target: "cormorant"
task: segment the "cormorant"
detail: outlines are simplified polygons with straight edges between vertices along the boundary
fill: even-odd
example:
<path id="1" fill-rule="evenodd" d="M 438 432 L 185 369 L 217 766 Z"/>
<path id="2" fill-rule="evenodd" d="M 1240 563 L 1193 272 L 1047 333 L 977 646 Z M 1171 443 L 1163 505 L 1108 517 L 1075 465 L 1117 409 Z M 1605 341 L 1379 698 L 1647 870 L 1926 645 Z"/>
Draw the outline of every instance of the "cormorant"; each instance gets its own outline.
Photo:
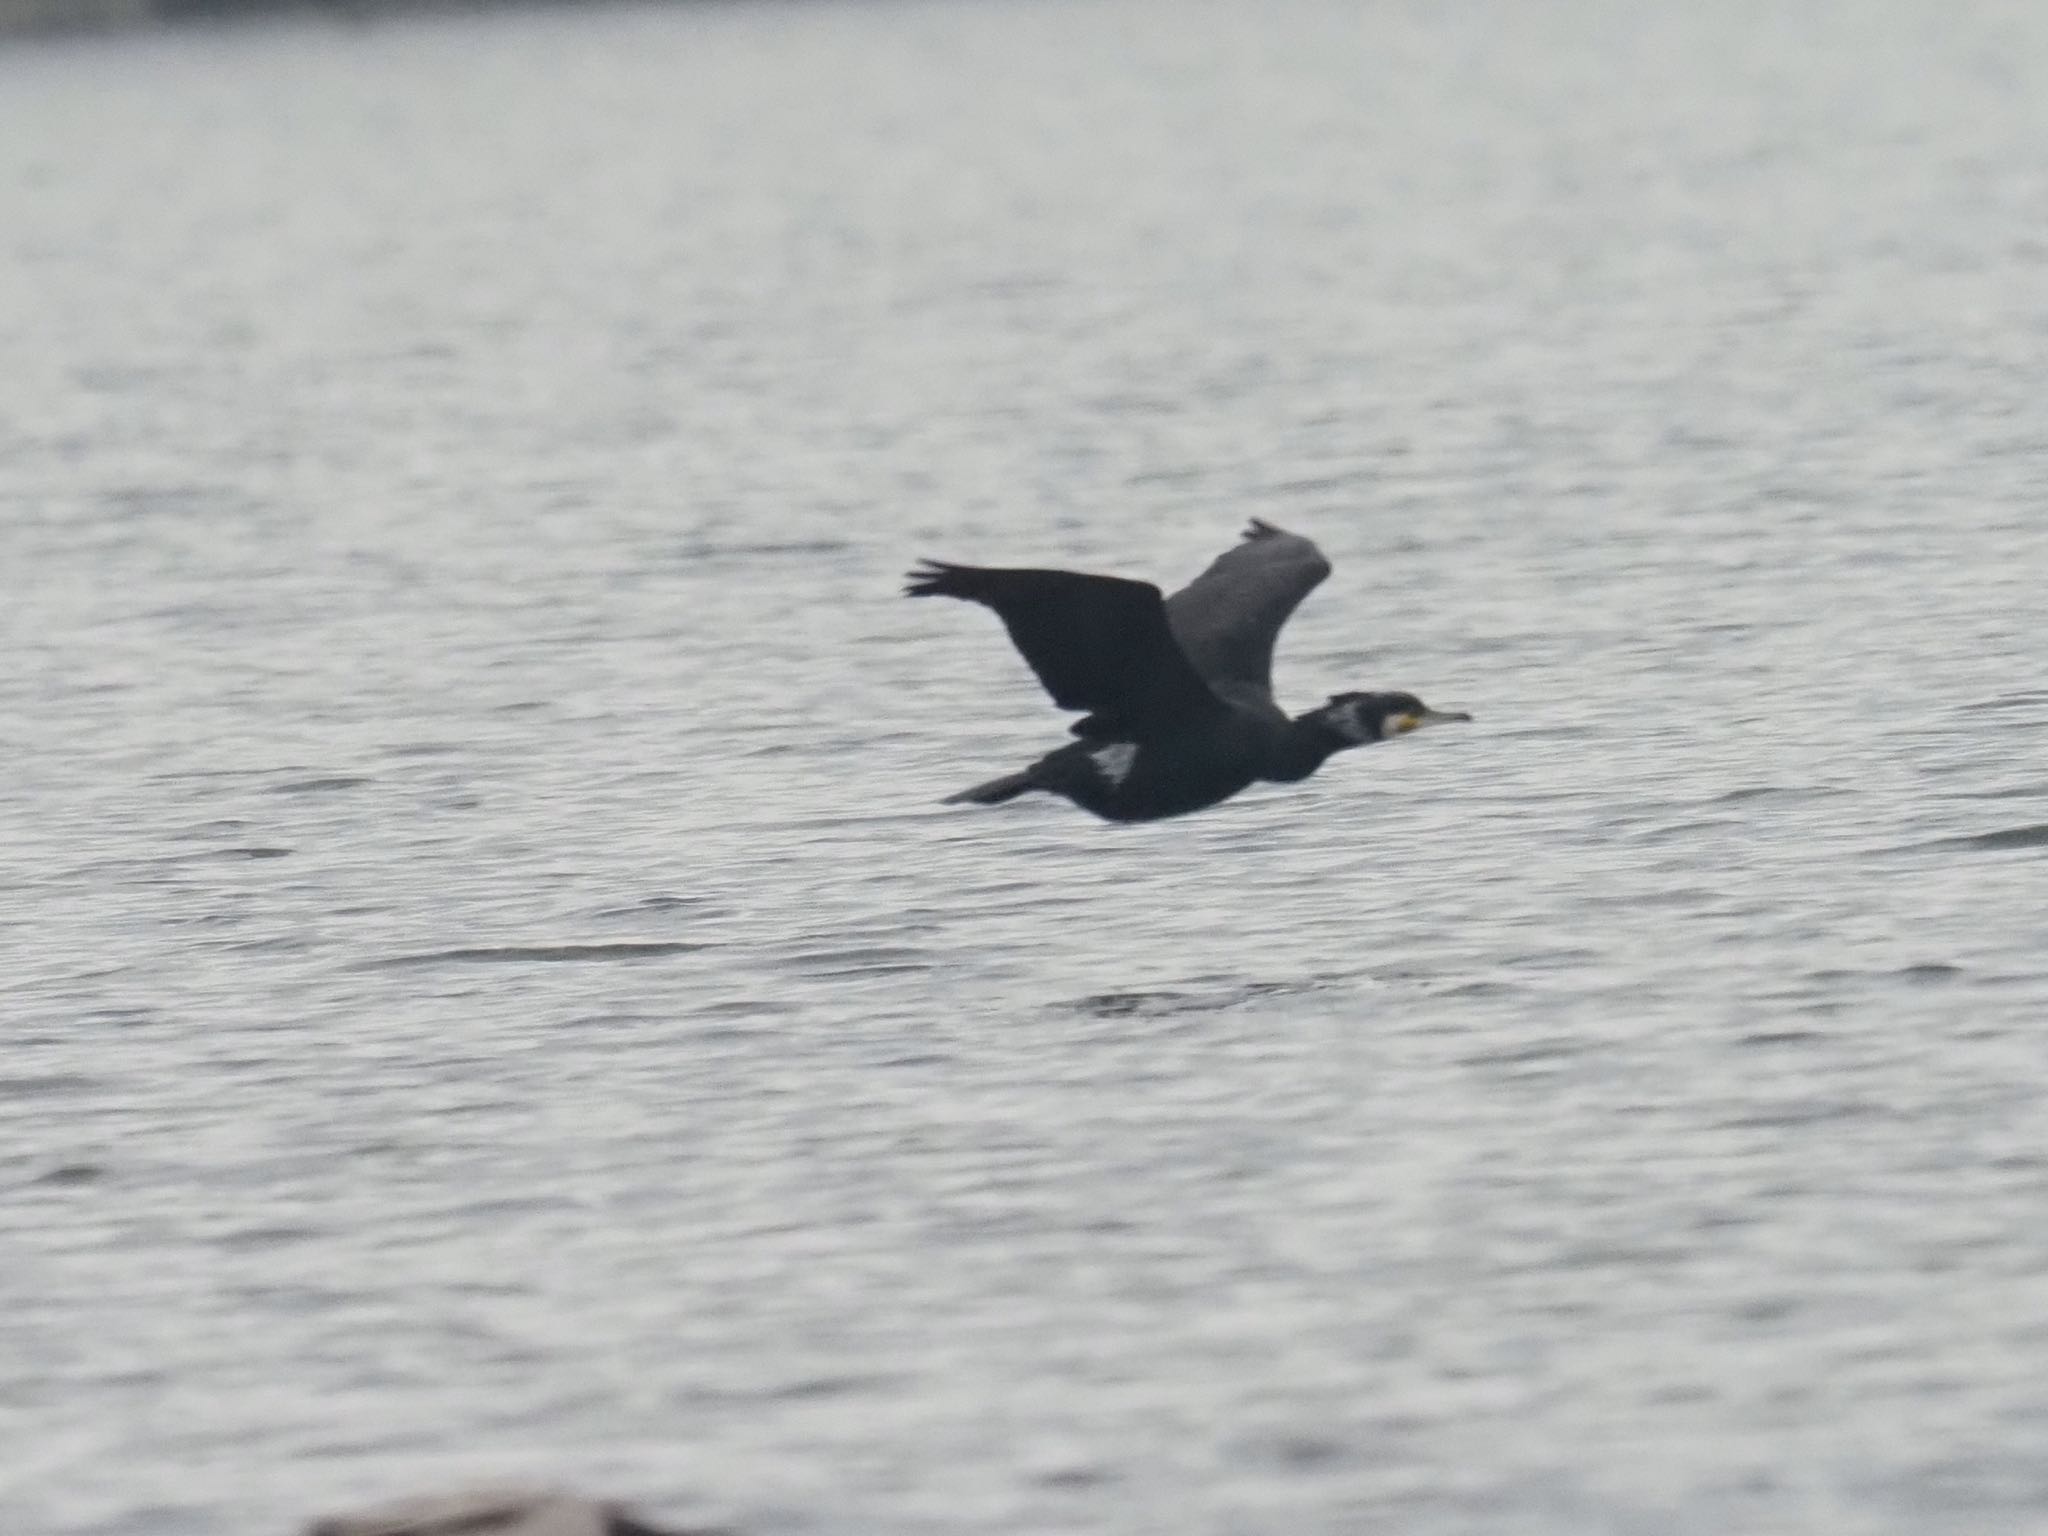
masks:
<path id="1" fill-rule="evenodd" d="M 1170 599 L 1150 582 L 1045 569 L 971 567 L 928 560 L 907 576 L 906 596 L 948 596 L 981 603 L 999 615 L 1016 647 L 1060 708 L 1089 712 L 1069 729 L 1079 738 L 1024 768 L 948 797 L 945 803 L 999 804 L 1034 789 L 1061 795 L 1103 819 L 1132 823 L 1183 814 L 1221 802 L 1257 780 L 1296 782 L 1309 777 L 1333 753 L 1441 722 L 1470 720 L 1464 712 L 1432 710 L 1409 692 L 1348 692 L 1291 719 L 1274 702 L 1269 674 L 1276 635 L 1302 599 L 1328 576 L 1331 566 L 1311 541 L 1254 518 L 1240 541 Z"/>

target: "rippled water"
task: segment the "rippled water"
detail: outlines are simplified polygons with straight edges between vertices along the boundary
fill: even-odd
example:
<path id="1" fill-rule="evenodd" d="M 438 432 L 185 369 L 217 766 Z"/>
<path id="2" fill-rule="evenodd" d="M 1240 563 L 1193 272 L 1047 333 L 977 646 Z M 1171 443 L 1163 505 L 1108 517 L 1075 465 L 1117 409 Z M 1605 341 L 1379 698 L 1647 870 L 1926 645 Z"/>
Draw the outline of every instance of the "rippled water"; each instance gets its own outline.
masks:
<path id="1" fill-rule="evenodd" d="M 752 1532 L 2012 1532 L 2048 1524 L 2048 917 L 2048 432 L 2048 13 L 2027 5 L 1610 6 L 881 4 L 490 13 L 353 29 L 298 24 L 18 46 L 0 54 L 0 1010 L 0 1527 L 41 1534 L 284 1531 L 318 1508 L 486 1475 L 556 1478 Z M 894 596 L 912 557 L 1061 562 L 1183 580 L 1257 514 L 1314 535 L 1338 565 L 1283 644 L 1284 693 L 1398 685 L 1479 716 L 1176 823 L 1108 828 L 1049 801 L 976 812 L 934 802 L 1056 740 L 1061 726 L 985 613 Z"/>

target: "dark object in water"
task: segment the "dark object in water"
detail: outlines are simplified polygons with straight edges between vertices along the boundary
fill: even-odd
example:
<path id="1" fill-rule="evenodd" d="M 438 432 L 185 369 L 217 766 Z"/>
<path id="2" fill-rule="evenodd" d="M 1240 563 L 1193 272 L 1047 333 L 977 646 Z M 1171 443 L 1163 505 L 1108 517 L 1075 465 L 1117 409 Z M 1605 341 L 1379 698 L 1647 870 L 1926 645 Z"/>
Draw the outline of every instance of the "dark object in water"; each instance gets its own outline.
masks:
<path id="1" fill-rule="evenodd" d="M 1058 794 L 1105 820 L 1147 821 L 1198 810 L 1225 800 L 1255 781 L 1297 782 L 1311 776 L 1333 753 L 1470 715 L 1432 709 L 1408 692 L 1335 694 L 1323 705 L 1291 718 L 1274 702 L 1269 671 L 1277 635 L 1300 601 L 1329 575 L 1330 565 L 1311 541 L 1254 518 L 1241 540 L 1169 600 L 1150 582 L 1054 570 L 963 566 L 928 560 L 907 576 L 906 596 L 953 596 L 989 607 L 1001 618 L 1014 644 L 1060 708 L 1089 712 L 1070 728 L 1080 740 L 1049 753 L 1030 766 L 954 794 L 945 803 L 999 804 L 1033 790 Z"/>
<path id="2" fill-rule="evenodd" d="M 669 1530 L 644 1523 L 613 1504 L 595 1502 L 558 1493 L 517 1490 L 481 1490 L 452 1495 L 409 1499 L 355 1514 L 319 1520 L 309 1527 L 307 1536 L 722 1536 L 718 1532 Z"/>

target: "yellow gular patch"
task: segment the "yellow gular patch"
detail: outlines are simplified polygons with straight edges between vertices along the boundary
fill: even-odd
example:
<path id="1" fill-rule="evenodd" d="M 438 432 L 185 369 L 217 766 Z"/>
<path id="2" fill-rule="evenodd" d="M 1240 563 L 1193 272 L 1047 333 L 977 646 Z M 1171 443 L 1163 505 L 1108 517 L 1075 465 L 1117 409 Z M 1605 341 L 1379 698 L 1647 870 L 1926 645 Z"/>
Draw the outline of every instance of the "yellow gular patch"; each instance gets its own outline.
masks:
<path id="1" fill-rule="evenodd" d="M 1393 717 L 1392 723 L 1396 734 L 1401 734 L 1409 732 L 1417 728 L 1421 723 L 1421 717 L 1410 712 Z"/>

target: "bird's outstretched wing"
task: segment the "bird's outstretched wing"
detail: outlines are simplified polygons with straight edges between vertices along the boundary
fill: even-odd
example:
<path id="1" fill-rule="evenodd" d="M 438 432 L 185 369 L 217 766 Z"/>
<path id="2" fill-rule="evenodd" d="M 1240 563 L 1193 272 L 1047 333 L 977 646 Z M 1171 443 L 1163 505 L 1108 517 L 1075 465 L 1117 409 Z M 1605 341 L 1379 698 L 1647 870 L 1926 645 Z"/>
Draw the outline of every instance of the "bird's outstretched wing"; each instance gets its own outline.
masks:
<path id="1" fill-rule="evenodd" d="M 1149 583 L 1112 577 L 1042 569 L 976 567 L 928 561 L 907 576 L 906 595 L 954 597 L 983 604 L 998 613 L 1017 648 L 1058 706 L 1065 709 L 1090 711 L 1100 724 L 1139 730 L 1165 722 L 1189 720 L 1224 707 L 1174 641 L 1159 588 Z"/>
<path id="2" fill-rule="evenodd" d="M 1271 700 L 1271 659 L 1279 631 L 1302 600 L 1330 574 L 1331 565 L 1312 541 L 1254 518 L 1239 543 L 1215 559 L 1199 576 L 1165 602 L 1171 632 L 1200 675 L 1218 689 L 1253 688 Z"/>

